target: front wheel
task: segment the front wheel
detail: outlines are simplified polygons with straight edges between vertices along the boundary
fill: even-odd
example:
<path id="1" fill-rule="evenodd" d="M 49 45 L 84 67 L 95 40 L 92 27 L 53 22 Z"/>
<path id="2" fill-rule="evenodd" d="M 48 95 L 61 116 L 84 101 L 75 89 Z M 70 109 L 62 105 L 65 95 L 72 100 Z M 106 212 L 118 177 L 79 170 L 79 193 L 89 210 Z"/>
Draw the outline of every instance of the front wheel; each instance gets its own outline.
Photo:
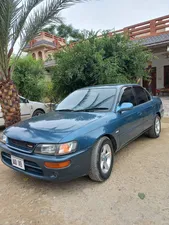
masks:
<path id="1" fill-rule="evenodd" d="M 161 130 L 161 120 L 159 116 L 157 114 L 156 117 L 155 117 L 153 125 L 147 133 L 147 135 L 151 138 L 158 138 L 160 136 Z"/>
<path id="2" fill-rule="evenodd" d="M 32 116 L 33 117 L 38 116 L 46 113 L 42 110 L 38 109 L 39 110 L 35 110 Z"/>
<path id="3" fill-rule="evenodd" d="M 112 143 L 108 137 L 101 137 L 94 146 L 92 152 L 91 161 L 91 165 L 89 173 L 89 177 L 93 180 L 95 181 L 102 182 L 108 179 L 111 173 L 113 165 L 114 159 L 114 152 Z"/>

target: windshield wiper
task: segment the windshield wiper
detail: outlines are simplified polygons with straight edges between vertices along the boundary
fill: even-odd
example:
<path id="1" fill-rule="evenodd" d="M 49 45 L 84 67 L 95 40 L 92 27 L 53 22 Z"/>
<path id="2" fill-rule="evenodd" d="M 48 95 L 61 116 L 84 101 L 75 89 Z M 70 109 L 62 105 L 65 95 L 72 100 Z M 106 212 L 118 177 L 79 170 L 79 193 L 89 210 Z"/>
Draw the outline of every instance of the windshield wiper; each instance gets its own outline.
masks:
<path id="1" fill-rule="evenodd" d="M 73 110 L 76 112 L 81 112 L 85 111 L 85 112 L 99 110 L 107 110 L 110 108 L 102 107 L 92 107 L 94 108 L 89 108 L 78 110 Z"/>
<path id="2" fill-rule="evenodd" d="M 84 111 L 85 112 L 99 110 L 107 110 L 110 108 L 102 107 L 92 107 L 94 108 L 89 108 L 77 110 L 69 109 L 58 109 L 57 111 L 57 109 L 54 111 L 61 112 L 83 112 Z"/>
<path id="3" fill-rule="evenodd" d="M 70 109 L 57 109 L 59 110 L 56 109 L 55 111 L 61 112 L 65 112 L 63 111 L 68 112 L 74 112 L 74 110 Z"/>

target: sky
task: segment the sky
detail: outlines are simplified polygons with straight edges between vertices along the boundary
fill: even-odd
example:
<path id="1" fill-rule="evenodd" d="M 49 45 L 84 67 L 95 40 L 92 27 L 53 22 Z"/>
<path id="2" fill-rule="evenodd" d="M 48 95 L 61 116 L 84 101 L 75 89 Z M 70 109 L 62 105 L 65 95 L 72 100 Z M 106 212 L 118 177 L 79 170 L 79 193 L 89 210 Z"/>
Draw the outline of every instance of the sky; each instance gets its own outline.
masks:
<path id="1" fill-rule="evenodd" d="M 91 0 L 88 2 L 77 4 L 68 9 L 64 10 L 61 15 L 64 17 L 64 22 L 67 24 L 72 24 L 75 28 L 80 29 L 85 29 L 90 30 L 92 29 L 96 31 L 101 30 L 116 29 L 120 29 L 124 27 L 155 18 L 169 14 L 169 0 L 110 0 Z"/>

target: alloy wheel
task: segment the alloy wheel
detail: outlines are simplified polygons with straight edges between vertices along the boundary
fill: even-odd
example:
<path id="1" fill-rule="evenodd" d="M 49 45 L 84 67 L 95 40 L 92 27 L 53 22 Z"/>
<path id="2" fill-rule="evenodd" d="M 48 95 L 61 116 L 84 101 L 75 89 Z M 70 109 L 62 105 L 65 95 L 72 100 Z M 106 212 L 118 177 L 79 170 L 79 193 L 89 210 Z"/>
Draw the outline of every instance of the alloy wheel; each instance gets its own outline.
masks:
<path id="1" fill-rule="evenodd" d="M 155 129 L 156 135 L 159 135 L 161 129 L 160 124 L 160 120 L 157 116 L 155 122 Z"/>
<path id="2" fill-rule="evenodd" d="M 112 155 L 110 146 L 108 144 L 104 144 L 106 145 L 103 145 L 101 152 L 100 159 L 100 166 L 101 170 L 104 174 L 108 173 L 108 172 L 110 169 L 112 161 Z"/>

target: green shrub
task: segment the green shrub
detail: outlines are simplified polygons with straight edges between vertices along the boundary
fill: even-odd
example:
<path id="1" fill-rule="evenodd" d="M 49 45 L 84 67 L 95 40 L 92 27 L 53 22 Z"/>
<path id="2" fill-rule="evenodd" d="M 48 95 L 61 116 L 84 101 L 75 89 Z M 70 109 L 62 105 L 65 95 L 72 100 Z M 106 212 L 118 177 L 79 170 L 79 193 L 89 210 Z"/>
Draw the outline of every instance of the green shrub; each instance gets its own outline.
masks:
<path id="1" fill-rule="evenodd" d="M 48 85 L 51 81 L 47 79 L 46 72 L 44 68 L 43 63 L 41 60 L 36 60 L 32 58 L 33 57 L 29 55 L 24 57 L 23 57 L 18 60 L 15 67 L 12 79 L 13 79 L 15 84 L 16 84 L 19 94 L 24 97 L 34 101 L 40 101 L 44 99 L 42 98 L 49 97 L 49 99 L 51 94 L 50 94 L 48 90 Z"/>

